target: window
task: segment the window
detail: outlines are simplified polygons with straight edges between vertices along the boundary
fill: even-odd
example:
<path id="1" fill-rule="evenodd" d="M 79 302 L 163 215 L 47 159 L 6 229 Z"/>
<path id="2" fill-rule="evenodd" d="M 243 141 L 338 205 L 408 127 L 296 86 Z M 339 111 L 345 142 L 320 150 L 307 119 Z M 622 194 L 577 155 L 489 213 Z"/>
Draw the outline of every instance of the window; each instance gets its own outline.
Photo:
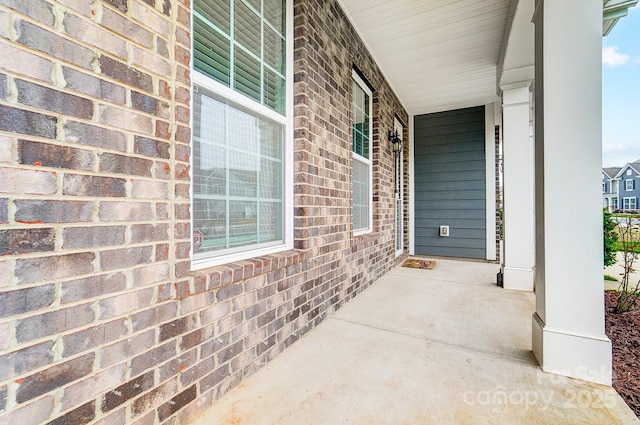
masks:
<path id="1" fill-rule="evenodd" d="M 606 193 L 606 186 L 605 182 L 602 182 L 602 192 L 605 193 Z"/>
<path id="2" fill-rule="evenodd" d="M 611 182 L 612 188 L 612 193 L 618 193 L 618 180 L 614 180 Z"/>
<path id="3" fill-rule="evenodd" d="M 634 188 L 634 180 L 630 179 L 626 179 L 625 182 L 625 190 L 628 191 L 632 191 Z"/>
<path id="4" fill-rule="evenodd" d="M 371 118 L 372 104 L 372 92 L 354 70 L 352 85 L 352 118 L 353 122 L 352 131 L 352 139 L 353 161 L 352 172 L 353 194 L 353 230 L 356 235 L 372 231 L 372 172 L 371 149 L 372 122 Z"/>
<path id="5" fill-rule="evenodd" d="M 617 197 L 613 197 L 612 199 L 611 197 L 611 210 L 617 210 L 618 208 L 618 199 Z"/>
<path id="6" fill-rule="evenodd" d="M 623 200 L 623 209 L 626 210 L 635 210 L 636 208 L 636 198 L 634 197 L 624 197 Z"/>
<path id="7" fill-rule="evenodd" d="M 292 173 L 288 151 L 287 129 L 290 125 L 290 106 L 287 100 L 287 53 L 291 41 L 286 39 L 287 9 L 284 0 L 195 0 L 193 12 L 193 106 L 192 205 L 194 237 L 193 248 L 194 267 L 199 268 L 279 250 L 290 246 L 288 227 L 291 196 L 287 180 Z"/>

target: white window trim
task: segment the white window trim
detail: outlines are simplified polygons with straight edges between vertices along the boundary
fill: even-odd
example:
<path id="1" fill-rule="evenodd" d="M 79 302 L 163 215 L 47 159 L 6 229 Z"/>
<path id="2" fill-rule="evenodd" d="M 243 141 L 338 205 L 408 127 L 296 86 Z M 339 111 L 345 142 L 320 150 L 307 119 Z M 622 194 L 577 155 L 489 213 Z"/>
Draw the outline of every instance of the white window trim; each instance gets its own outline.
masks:
<path id="1" fill-rule="evenodd" d="M 634 183 L 633 179 L 626 179 L 625 182 L 625 191 L 633 191 Z M 631 188 L 628 188 L 628 183 L 631 183 Z"/>
<path id="2" fill-rule="evenodd" d="M 284 125 L 285 131 L 283 153 L 283 242 L 256 248 L 249 246 L 240 251 L 194 260 L 193 238 L 190 234 L 191 252 L 191 267 L 193 271 L 228 263 L 266 255 L 292 249 L 294 245 L 294 219 L 293 215 L 294 199 L 294 192 L 293 116 L 293 60 L 294 46 L 293 21 L 294 13 L 292 1 L 286 1 L 286 54 L 285 75 L 286 81 L 285 112 L 284 116 L 248 97 L 208 77 L 194 69 L 194 61 L 191 59 L 191 75 L 192 81 L 190 110 L 194 111 L 194 102 L 193 89 L 194 85 L 200 85 L 228 99 L 257 113 Z M 191 180 L 190 189 L 190 204 L 191 230 L 193 234 L 193 185 Z M 191 133 L 191 146 L 193 146 L 194 113 L 191 113 L 190 123 Z M 191 18 L 191 33 L 193 38 L 194 31 L 193 24 L 195 19 Z M 194 158 L 191 154 L 191 169 L 194 170 Z"/>
<path id="3" fill-rule="evenodd" d="M 623 200 L 623 210 L 633 210 L 637 209 L 637 201 L 635 197 L 624 197 Z M 626 208 L 626 201 L 633 201 L 633 208 Z M 631 202 L 628 203 L 631 204 Z"/>
<path id="4" fill-rule="evenodd" d="M 369 124 L 369 132 L 370 136 L 369 145 L 369 159 L 363 157 L 353 151 L 353 140 L 352 143 L 352 159 L 353 161 L 357 160 L 368 165 L 369 174 L 368 197 L 368 210 L 369 214 L 367 227 L 362 229 L 354 229 L 353 232 L 354 236 L 357 236 L 374 232 L 373 231 L 373 178 L 373 125 L 373 114 L 372 91 L 368 85 L 355 70 L 352 70 L 352 76 L 353 78 L 363 91 L 369 95 L 369 111 L 370 115 Z M 353 222 L 353 214 L 352 216 L 352 224 Z"/>

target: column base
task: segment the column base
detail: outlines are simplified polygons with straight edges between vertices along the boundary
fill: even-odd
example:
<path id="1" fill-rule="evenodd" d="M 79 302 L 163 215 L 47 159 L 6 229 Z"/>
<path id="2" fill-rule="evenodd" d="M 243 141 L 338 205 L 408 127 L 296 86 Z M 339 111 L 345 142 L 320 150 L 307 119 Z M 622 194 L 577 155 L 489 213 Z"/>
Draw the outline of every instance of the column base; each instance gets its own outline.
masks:
<path id="1" fill-rule="evenodd" d="M 503 285 L 504 289 L 527 291 L 532 292 L 534 289 L 534 273 L 532 268 L 517 268 L 505 266 L 503 269 Z"/>
<path id="2" fill-rule="evenodd" d="M 571 331 L 566 329 L 555 328 L 545 325 L 537 313 L 533 313 L 532 329 L 532 342 L 533 352 L 543 371 L 605 385 L 612 386 L 612 349 L 611 342 L 606 335 L 592 334 Z"/>

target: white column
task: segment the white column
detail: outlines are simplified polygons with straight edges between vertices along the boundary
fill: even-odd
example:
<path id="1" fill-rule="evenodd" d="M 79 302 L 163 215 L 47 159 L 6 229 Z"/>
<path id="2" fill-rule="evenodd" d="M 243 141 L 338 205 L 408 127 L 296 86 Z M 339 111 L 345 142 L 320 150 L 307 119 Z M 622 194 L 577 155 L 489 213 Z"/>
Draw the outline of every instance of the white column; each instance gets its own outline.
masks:
<path id="1" fill-rule="evenodd" d="M 535 161 L 536 235 L 536 311 L 533 317 L 533 352 L 545 371 L 610 385 L 612 361 L 611 344 L 604 331 L 602 214 L 601 201 L 601 64 L 602 0 L 539 0 L 534 18 L 536 38 L 535 71 Z"/>
<path id="2" fill-rule="evenodd" d="M 534 291 L 534 254 L 535 248 L 534 233 L 533 172 L 534 162 L 531 135 L 530 112 L 530 92 L 531 80 L 501 87 L 503 91 L 503 206 L 504 244 L 503 285 L 505 289 Z"/>

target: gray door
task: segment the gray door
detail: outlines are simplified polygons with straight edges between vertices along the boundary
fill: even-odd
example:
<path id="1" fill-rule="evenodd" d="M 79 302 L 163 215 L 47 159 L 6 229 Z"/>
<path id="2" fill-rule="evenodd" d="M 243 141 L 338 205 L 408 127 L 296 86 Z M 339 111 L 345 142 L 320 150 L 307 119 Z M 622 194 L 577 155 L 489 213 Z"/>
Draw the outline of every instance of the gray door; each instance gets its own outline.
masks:
<path id="1" fill-rule="evenodd" d="M 415 254 L 445 256 L 486 259 L 486 207 L 485 118 L 484 106 L 417 116 L 414 123 L 415 217 Z M 449 237 L 440 236 L 440 226 L 449 226 Z"/>

